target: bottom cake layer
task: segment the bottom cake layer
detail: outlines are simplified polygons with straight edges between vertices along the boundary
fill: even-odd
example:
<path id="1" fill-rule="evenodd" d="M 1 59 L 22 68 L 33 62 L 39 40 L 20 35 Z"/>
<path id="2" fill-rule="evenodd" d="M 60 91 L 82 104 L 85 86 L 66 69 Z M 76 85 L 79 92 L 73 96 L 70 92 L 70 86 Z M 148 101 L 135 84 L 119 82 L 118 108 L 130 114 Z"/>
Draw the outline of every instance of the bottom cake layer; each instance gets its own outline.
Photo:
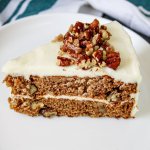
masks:
<path id="1" fill-rule="evenodd" d="M 17 98 L 13 97 L 15 98 L 9 98 L 8 100 L 10 104 L 10 108 L 11 108 L 18 112 L 26 114 L 32 116 L 37 116 L 41 115 L 45 117 L 56 116 L 65 116 L 72 117 L 81 116 L 100 117 L 110 117 L 121 118 L 119 117 L 127 118 L 131 118 L 132 116 L 132 111 L 134 106 L 135 100 L 133 99 L 126 101 L 121 102 L 121 101 L 106 103 L 95 101 L 82 101 L 66 99 L 46 98 L 37 99 L 23 98 Z"/>

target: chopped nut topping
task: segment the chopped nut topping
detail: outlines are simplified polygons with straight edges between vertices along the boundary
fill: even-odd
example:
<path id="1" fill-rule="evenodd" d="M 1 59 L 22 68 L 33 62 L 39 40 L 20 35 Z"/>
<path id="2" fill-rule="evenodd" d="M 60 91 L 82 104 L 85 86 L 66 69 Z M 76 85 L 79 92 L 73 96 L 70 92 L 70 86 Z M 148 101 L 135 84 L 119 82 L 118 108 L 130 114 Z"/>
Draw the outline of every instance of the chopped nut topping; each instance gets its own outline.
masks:
<path id="1" fill-rule="evenodd" d="M 102 60 L 103 54 L 102 50 L 98 50 L 94 52 L 93 55 L 93 56 L 97 62 L 101 62 Z"/>
<path id="2" fill-rule="evenodd" d="M 106 52 L 104 49 L 103 54 L 103 60 L 105 61 L 107 59 Z"/>
<path id="3" fill-rule="evenodd" d="M 109 44 L 108 40 L 110 39 L 111 33 L 109 33 L 106 26 L 102 25 L 100 25 L 99 21 L 95 18 L 92 23 L 88 23 L 76 22 L 75 25 L 71 25 L 68 31 L 63 37 L 63 44 L 60 49 L 60 51 L 57 58 L 57 65 L 62 66 L 69 66 L 75 64 L 80 68 L 85 69 L 89 69 L 93 67 L 97 67 L 101 68 L 105 66 L 109 67 L 115 70 L 117 69 L 117 68 L 120 64 L 121 59 L 120 58 L 120 54 L 114 51 L 116 50 Z M 65 55 L 65 57 L 62 56 Z"/>
<path id="4" fill-rule="evenodd" d="M 74 62 L 74 61 L 68 58 L 58 56 L 57 59 L 57 64 L 60 66 L 69 66 L 73 64 Z"/>
<path id="5" fill-rule="evenodd" d="M 112 52 L 107 54 L 106 65 L 111 68 L 115 70 L 116 70 L 118 66 L 120 63 L 120 57 L 118 52 Z"/>
<path id="6" fill-rule="evenodd" d="M 90 24 L 90 28 L 94 29 L 98 27 L 99 27 L 99 21 L 97 19 L 93 19 L 95 20 Z"/>

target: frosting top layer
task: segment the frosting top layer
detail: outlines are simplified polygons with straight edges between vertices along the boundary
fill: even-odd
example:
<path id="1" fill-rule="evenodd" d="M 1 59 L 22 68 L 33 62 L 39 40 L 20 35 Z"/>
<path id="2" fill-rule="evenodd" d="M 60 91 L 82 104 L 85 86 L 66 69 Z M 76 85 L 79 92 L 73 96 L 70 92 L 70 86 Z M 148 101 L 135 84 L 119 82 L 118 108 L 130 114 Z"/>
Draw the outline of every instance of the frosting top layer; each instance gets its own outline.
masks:
<path id="1" fill-rule="evenodd" d="M 28 78 L 30 75 L 49 76 L 78 76 L 83 77 L 87 76 L 92 77 L 104 75 L 108 75 L 116 79 L 116 80 L 120 80 L 127 83 L 140 82 L 141 80 L 141 76 L 139 68 L 139 63 L 136 56 L 134 48 L 133 48 L 131 40 L 129 36 L 124 30 L 123 27 L 117 22 L 115 21 L 105 25 L 107 26 L 108 30 L 112 35 L 109 41 L 110 44 L 115 47 L 116 50 L 119 51 L 121 58 L 121 62 L 119 67 L 115 70 L 111 69 L 112 68 L 105 67 L 100 70 L 95 71 L 97 70 L 95 68 L 88 70 L 83 70 L 78 68 L 75 65 L 66 67 L 57 66 L 56 64 L 56 60 L 58 52 L 60 48 L 61 42 L 51 42 L 35 49 L 28 53 L 10 61 L 6 63 L 2 69 L 3 72 L 7 74 L 16 75 L 20 75 L 24 76 Z"/>

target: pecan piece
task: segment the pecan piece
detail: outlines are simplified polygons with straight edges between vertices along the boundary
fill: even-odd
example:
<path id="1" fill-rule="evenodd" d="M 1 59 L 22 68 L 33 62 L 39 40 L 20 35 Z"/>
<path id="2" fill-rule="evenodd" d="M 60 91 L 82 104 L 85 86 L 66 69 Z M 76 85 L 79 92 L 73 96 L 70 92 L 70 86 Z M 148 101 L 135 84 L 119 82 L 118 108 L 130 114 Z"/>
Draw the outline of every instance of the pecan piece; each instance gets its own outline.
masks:
<path id="1" fill-rule="evenodd" d="M 102 30 L 100 31 L 101 33 L 103 41 L 104 40 L 109 40 L 110 37 L 107 31 L 106 30 Z"/>
<path id="2" fill-rule="evenodd" d="M 105 25 L 101 25 L 101 29 L 106 30 L 107 30 L 107 27 Z"/>
<path id="3" fill-rule="evenodd" d="M 93 19 L 95 20 L 90 24 L 90 28 L 93 29 L 97 28 L 99 25 L 99 21 L 97 19 Z"/>
<path id="4" fill-rule="evenodd" d="M 76 54 L 74 50 L 68 50 L 68 52 L 66 53 L 70 54 L 68 55 L 74 58 L 78 58 L 83 55 L 78 53 L 77 52 Z"/>
<path id="5" fill-rule="evenodd" d="M 69 51 L 70 50 L 75 51 L 75 53 L 81 53 L 82 49 L 82 48 L 75 46 L 72 44 L 68 44 L 67 46 Z"/>
<path id="6" fill-rule="evenodd" d="M 80 40 L 79 44 L 81 48 L 85 48 L 87 43 L 87 41 L 85 40 Z"/>
<path id="7" fill-rule="evenodd" d="M 96 60 L 92 58 L 88 57 L 90 56 L 84 55 L 78 59 L 77 64 L 79 67 L 85 70 L 86 70 L 90 68 L 95 66 L 96 64 Z"/>
<path id="8" fill-rule="evenodd" d="M 58 56 L 57 59 L 57 65 L 62 66 L 69 66 L 73 64 L 74 62 L 72 59 L 64 57 Z"/>
<path id="9" fill-rule="evenodd" d="M 69 42 L 70 43 L 72 43 L 74 39 L 74 35 L 70 32 L 68 32 L 64 35 L 64 39 L 63 43 L 65 44 Z"/>
<path id="10" fill-rule="evenodd" d="M 103 51 L 101 50 L 96 50 L 92 55 L 95 59 L 97 62 L 102 63 L 103 59 Z"/>
<path id="11" fill-rule="evenodd" d="M 60 49 L 64 52 L 68 52 L 69 50 L 74 51 L 76 52 L 74 53 L 81 53 L 82 50 L 83 49 L 77 46 L 72 45 L 74 44 L 67 43 L 63 45 Z"/>
<path id="12" fill-rule="evenodd" d="M 94 50 L 93 48 L 88 48 L 90 49 L 85 49 L 86 51 L 86 55 L 88 55 L 88 56 L 92 55 L 92 54 Z"/>
<path id="13" fill-rule="evenodd" d="M 74 27 L 73 26 L 73 31 L 79 33 L 81 30 L 82 32 L 84 28 L 84 24 L 83 23 L 78 21 L 78 23 L 77 21 Z"/>
<path id="14" fill-rule="evenodd" d="M 93 38 L 92 39 L 92 44 L 95 45 L 103 43 L 102 42 L 101 35 L 99 34 L 95 34 Z"/>
<path id="15" fill-rule="evenodd" d="M 120 58 L 120 54 L 117 52 L 110 52 L 112 53 L 107 53 L 107 57 L 106 61 L 105 61 L 107 66 L 115 70 L 117 69 L 117 68 L 120 64 L 121 59 Z"/>
<path id="16" fill-rule="evenodd" d="M 93 34 L 92 30 L 87 30 L 84 32 L 84 36 L 86 40 L 90 40 Z"/>

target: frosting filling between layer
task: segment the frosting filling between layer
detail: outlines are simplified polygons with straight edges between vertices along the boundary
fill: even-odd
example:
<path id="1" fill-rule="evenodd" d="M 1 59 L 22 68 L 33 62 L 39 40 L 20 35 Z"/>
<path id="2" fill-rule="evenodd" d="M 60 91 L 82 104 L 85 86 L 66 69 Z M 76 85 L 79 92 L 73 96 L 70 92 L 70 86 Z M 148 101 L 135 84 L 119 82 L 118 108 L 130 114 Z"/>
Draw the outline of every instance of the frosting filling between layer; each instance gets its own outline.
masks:
<path id="1" fill-rule="evenodd" d="M 43 96 L 39 97 L 42 98 L 48 99 L 49 98 L 61 99 L 65 99 L 63 100 L 67 99 L 72 100 L 87 101 L 95 101 L 111 105 L 111 103 L 106 99 L 102 99 L 88 98 L 76 96 L 67 96 L 63 95 L 59 96 L 56 96 L 48 94 Z M 131 116 L 135 116 L 135 115 L 138 110 L 137 106 L 137 102 L 135 100 L 135 103 L 131 112 Z M 33 99 L 29 96 L 25 95 L 11 95 L 11 97 L 15 99 L 15 98 L 19 99 L 20 98 L 24 98 Z M 134 94 L 131 94 L 132 99 L 133 98 L 137 98 L 138 94 L 138 93 Z M 123 101 L 122 103 L 126 102 L 127 101 Z"/>

